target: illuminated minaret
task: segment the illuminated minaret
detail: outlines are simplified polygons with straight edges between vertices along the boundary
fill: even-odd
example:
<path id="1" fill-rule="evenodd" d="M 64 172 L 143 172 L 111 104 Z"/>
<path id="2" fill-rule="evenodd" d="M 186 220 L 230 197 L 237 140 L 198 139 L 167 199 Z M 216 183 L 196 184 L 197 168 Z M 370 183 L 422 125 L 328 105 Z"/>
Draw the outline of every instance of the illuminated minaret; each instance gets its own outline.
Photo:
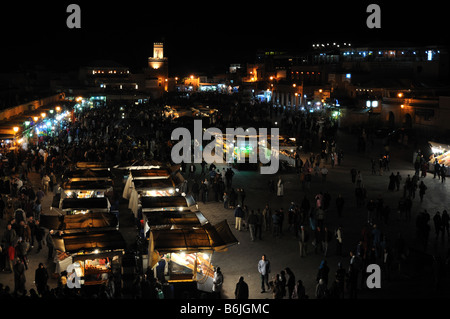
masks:
<path id="1" fill-rule="evenodd" d="M 164 56 L 164 50 L 163 43 L 157 42 L 159 43 L 154 43 L 153 53 L 153 57 L 148 57 L 148 67 L 145 71 L 146 77 L 146 83 L 145 87 L 149 90 L 153 92 L 157 96 L 161 95 L 163 92 L 168 90 L 168 58 Z"/>
<path id="2" fill-rule="evenodd" d="M 167 58 L 164 57 L 164 54 L 163 43 L 154 43 L 153 56 L 148 58 L 148 64 L 150 68 L 155 70 L 163 68 L 167 62 Z"/>

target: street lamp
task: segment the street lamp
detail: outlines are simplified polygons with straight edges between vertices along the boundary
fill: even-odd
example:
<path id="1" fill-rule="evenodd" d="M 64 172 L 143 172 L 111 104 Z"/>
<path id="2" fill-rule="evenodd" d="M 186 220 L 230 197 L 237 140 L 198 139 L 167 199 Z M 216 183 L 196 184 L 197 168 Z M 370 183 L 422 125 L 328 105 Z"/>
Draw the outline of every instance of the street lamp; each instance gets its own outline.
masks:
<path id="1" fill-rule="evenodd" d="M 14 128 L 13 126 L 13 130 L 16 134 L 19 130 L 19 127 L 15 126 Z"/>

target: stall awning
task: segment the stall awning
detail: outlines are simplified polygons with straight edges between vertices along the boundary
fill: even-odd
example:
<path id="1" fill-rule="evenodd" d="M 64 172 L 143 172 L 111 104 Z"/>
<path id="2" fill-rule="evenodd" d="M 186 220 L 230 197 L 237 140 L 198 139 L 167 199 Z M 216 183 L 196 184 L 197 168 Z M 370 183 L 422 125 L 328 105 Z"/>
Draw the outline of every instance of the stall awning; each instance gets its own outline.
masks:
<path id="1" fill-rule="evenodd" d="M 131 170 L 152 169 L 159 169 L 165 165 L 161 162 L 155 161 L 137 160 L 139 161 L 130 161 L 124 162 L 114 166 L 114 168 L 119 169 Z"/>
<path id="2" fill-rule="evenodd" d="M 71 180 L 69 181 L 64 183 L 62 187 L 65 190 L 107 190 L 112 188 L 113 186 L 113 181 L 111 180 L 89 180 L 75 181 Z"/>
<path id="3" fill-rule="evenodd" d="M 61 238 L 57 235 L 53 235 L 54 247 L 58 250 L 70 254 L 80 252 L 90 253 L 96 250 L 103 251 L 126 249 L 126 243 L 121 233 L 117 230 L 109 230 L 111 231 L 78 233 L 70 234 L 64 234 Z"/>
<path id="4" fill-rule="evenodd" d="M 130 172 L 130 176 L 134 179 L 160 179 L 169 178 L 171 173 L 168 169 L 160 168 L 156 169 L 150 169 L 134 170 Z"/>
<path id="5" fill-rule="evenodd" d="M 159 211 L 157 212 L 148 212 L 144 213 L 144 219 L 149 227 L 153 229 L 168 229 L 172 228 L 195 227 L 200 227 L 208 222 L 202 213 L 198 211 L 197 212 L 189 211 Z"/>
<path id="6" fill-rule="evenodd" d="M 61 209 L 74 209 L 78 210 L 101 209 L 109 209 L 110 206 L 109 201 L 106 197 L 102 197 L 98 198 L 76 198 L 78 199 L 70 198 L 65 198 L 62 202 Z"/>
<path id="7" fill-rule="evenodd" d="M 79 169 L 89 169 L 93 170 L 100 169 L 106 169 L 110 167 L 111 167 L 111 165 L 107 163 L 97 162 L 79 162 L 74 166 Z"/>
<path id="8" fill-rule="evenodd" d="M 204 250 L 225 251 L 229 246 L 239 243 L 229 228 L 228 224 L 225 220 L 215 226 L 208 223 L 200 228 L 160 230 L 151 230 L 150 235 L 150 246 L 153 251 L 149 252 L 158 251 L 159 253 L 179 251 L 183 251 L 192 252 Z"/>
<path id="9" fill-rule="evenodd" d="M 175 188 L 175 184 L 172 179 L 139 179 L 137 180 L 133 180 L 134 188 L 137 190 L 155 190 L 160 189 Z"/>
<path id="10" fill-rule="evenodd" d="M 64 180 L 69 179 L 73 179 L 77 178 L 81 179 L 86 178 L 93 179 L 91 178 L 104 179 L 112 179 L 113 177 L 112 172 L 107 169 L 79 169 L 75 170 L 72 170 L 65 173 L 64 172 L 63 178 Z"/>
<path id="11" fill-rule="evenodd" d="M 445 144 L 441 143 L 434 142 L 432 141 L 428 141 L 429 144 L 431 148 L 433 148 L 436 153 L 439 151 L 440 152 L 445 152 L 449 150 L 450 150 L 450 145 Z"/>
<path id="12" fill-rule="evenodd" d="M 67 215 L 58 216 L 52 215 L 41 215 L 40 225 L 45 228 L 50 229 L 58 230 L 62 230 L 66 233 L 71 232 L 77 232 L 89 230 L 102 228 L 102 229 L 111 228 L 116 228 L 118 224 L 118 220 L 116 215 L 110 213 L 98 212 L 89 212 L 85 214 Z"/>
<path id="13" fill-rule="evenodd" d="M 191 195 L 187 195 L 185 196 L 170 196 L 148 197 L 141 197 L 140 199 L 142 210 L 142 212 L 167 210 L 188 209 L 192 210 L 195 205 L 195 201 Z"/>

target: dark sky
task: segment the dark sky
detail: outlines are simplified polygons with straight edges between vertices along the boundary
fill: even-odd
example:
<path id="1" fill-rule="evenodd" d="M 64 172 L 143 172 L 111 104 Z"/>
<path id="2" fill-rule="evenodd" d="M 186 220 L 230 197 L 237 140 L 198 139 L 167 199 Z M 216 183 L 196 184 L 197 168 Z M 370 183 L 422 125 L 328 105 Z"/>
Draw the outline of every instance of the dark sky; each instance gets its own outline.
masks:
<path id="1" fill-rule="evenodd" d="M 154 41 L 165 41 L 165 54 L 169 59 L 170 74 L 213 70 L 224 71 L 230 63 L 240 63 L 253 60 L 257 49 L 261 48 L 276 49 L 300 49 L 321 41 L 363 43 L 375 41 L 411 41 L 421 44 L 434 44 L 446 41 L 446 24 L 448 13 L 444 2 L 430 1 L 420 3 L 399 1 L 365 1 L 310 1 L 306 4 L 302 1 L 245 2 L 241 1 L 216 2 L 186 1 L 129 1 L 81 1 L 73 0 L 48 3 L 43 1 L 25 2 L 16 1 L 3 7 L 0 13 L 0 24 L 2 61 L 1 70 L 13 68 L 19 64 L 26 65 L 46 64 L 53 67 L 74 68 L 97 59 L 111 60 L 135 68 L 145 67 L 147 57 L 152 55 Z M 81 29 L 69 29 L 66 25 L 66 8 L 71 2 L 81 6 Z M 381 6 L 381 29 L 369 29 L 366 25 L 366 8 L 372 2 Z"/>

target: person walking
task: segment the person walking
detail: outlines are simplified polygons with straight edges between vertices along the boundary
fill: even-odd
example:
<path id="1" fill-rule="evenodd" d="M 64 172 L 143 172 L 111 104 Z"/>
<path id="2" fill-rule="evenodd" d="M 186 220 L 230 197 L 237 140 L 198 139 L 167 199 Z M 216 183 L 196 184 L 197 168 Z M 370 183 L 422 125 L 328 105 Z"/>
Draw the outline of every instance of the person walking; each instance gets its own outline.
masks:
<path id="1" fill-rule="evenodd" d="M 323 279 L 320 279 L 316 286 L 315 293 L 316 299 L 325 299 L 326 295 L 326 287 L 324 283 Z"/>
<path id="2" fill-rule="evenodd" d="M 24 264 L 26 270 L 28 270 L 28 262 L 27 257 L 29 246 L 29 242 L 26 241 L 21 237 L 20 236 L 16 246 L 16 254 Z"/>
<path id="3" fill-rule="evenodd" d="M 277 195 L 278 197 L 282 197 L 284 194 L 284 184 L 280 175 L 277 185 Z"/>
<path id="4" fill-rule="evenodd" d="M 318 272 L 316 277 L 316 281 L 318 282 L 323 279 L 323 283 L 326 289 L 328 286 L 329 270 L 330 270 L 327 264 L 327 262 L 326 260 L 322 260 L 319 266 Z"/>
<path id="5" fill-rule="evenodd" d="M 298 280 L 295 286 L 294 290 L 292 294 L 292 299 L 306 299 L 309 297 L 306 295 L 306 291 L 304 286 L 302 280 Z"/>
<path id="6" fill-rule="evenodd" d="M 439 237 L 439 234 L 442 230 L 442 221 L 439 210 L 438 210 L 433 218 L 434 226 L 435 227 L 436 239 Z"/>
<path id="7" fill-rule="evenodd" d="M 249 298 L 249 291 L 248 284 L 244 281 L 244 277 L 241 276 L 239 279 L 238 283 L 236 284 L 235 291 L 235 299 L 237 299 L 244 300 Z"/>
<path id="8" fill-rule="evenodd" d="M 294 290 L 296 282 L 295 280 L 295 276 L 291 269 L 288 266 L 287 268 L 286 266 L 285 271 L 288 276 L 286 284 L 288 296 L 288 299 L 292 299 L 292 297 Z"/>
<path id="9" fill-rule="evenodd" d="M 261 293 L 265 293 L 265 286 L 267 286 L 267 288 L 270 292 L 270 286 L 268 281 L 269 275 L 271 271 L 270 265 L 270 261 L 267 259 L 266 255 L 262 255 L 261 259 L 258 263 L 258 272 L 260 273 L 261 283 Z"/>
<path id="10" fill-rule="evenodd" d="M 45 174 L 42 178 L 42 183 L 45 195 L 47 195 L 48 191 L 49 191 L 50 177 L 49 178 L 48 174 Z"/>
<path id="11" fill-rule="evenodd" d="M 212 291 L 216 294 L 217 298 L 220 299 L 224 280 L 223 274 L 222 273 L 220 267 L 217 267 L 215 272 L 214 274 Z"/>
<path id="12" fill-rule="evenodd" d="M 45 233 L 45 231 L 40 225 L 40 220 L 35 220 L 35 229 L 34 234 L 36 241 L 38 244 L 37 254 L 38 253 L 39 253 L 42 248 L 42 241 L 44 237 Z"/>
<path id="13" fill-rule="evenodd" d="M 400 186 L 402 178 L 399 172 L 398 171 L 395 177 L 395 180 L 396 190 L 399 191 Z"/>
<path id="14" fill-rule="evenodd" d="M 2 243 L 4 247 L 6 254 L 5 269 L 8 273 L 13 271 L 13 265 L 15 257 L 15 249 L 18 238 L 17 234 L 15 230 L 12 226 L 10 222 L 7 226 L 2 238 Z"/>
<path id="15" fill-rule="evenodd" d="M 328 174 L 328 170 L 324 165 L 321 170 L 322 182 L 322 183 L 326 182 L 326 179 Z"/>
<path id="16" fill-rule="evenodd" d="M 342 256 L 343 235 L 343 230 L 341 225 L 339 225 L 335 232 L 336 244 L 336 255 L 338 256 Z"/>
<path id="17" fill-rule="evenodd" d="M 327 226 L 326 225 L 321 233 L 322 246 L 324 257 L 327 257 L 329 244 L 331 242 L 332 238 L 332 232 L 329 231 Z"/>
<path id="18" fill-rule="evenodd" d="M 240 205 L 238 204 L 235 209 L 234 213 L 235 219 L 235 226 L 236 230 L 241 231 L 242 223 L 242 218 L 244 217 L 244 213 Z"/>
<path id="19" fill-rule="evenodd" d="M 35 282 L 37 289 L 38 294 L 42 296 L 44 294 L 49 276 L 46 268 L 45 268 L 43 263 L 39 263 L 38 267 L 35 271 Z"/>
<path id="20" fill-rule="evenodd" d="M 251 240 L 252 241 L 254 241 L 256 236 L 255 230 L 256 232 L 257 217 L 254 212 L 254 210 L 251 210 L 249 216 L 248 214 L 247 222 L 250 234 Z"/>
<path id="21" fill-rule="evenodd" d="M 423 202 L 423 196 L 424 196 L 427 189 L 427 187 L 422 180 L 419 185 L 419 190 L 420 202 Z"/>
<path id="22" fill-rule="evenodd" d="M 262 218 L 263 216 L 262 223 L 262 227 L 264 231 L 266 231 L 270 230 L 270 227 L 272 219 L 271 212 L 270 208 L 268 204 L 266 204 L 265 207 L 262 212 Z"/>
<path id="23" fill-rule="evenodd" d="M 25 292 L 25 285 L 26 281 L 25 270 L 26 270 L 24 265 L 22 261 L 19 257 L 16 257 L 14 267 L 13 265 L 14 279 L 14 293 L 24 294 Z"/>
<path id="24" fill-rule="evenodd" d="M 228 209 L 229 207 L 229 195 L 225 192 L 224 191 L 223 198 L 223 204 L 225 209 Z"/>
<path id="25" fill-rule="evenodd" d="M 46 237 L 46 243 L 48 250 L 48 260 L 52 260 L 53 256 L 54 245 L 52 235 L 54 234 L 54 230 L 49 230 Z"/>
<path id="26" fill-rule="evenodd" d="M 307 231 L 303 225 L 300 226 L 300 227 L 298 239 L 300 252 L 300 257 L 302 258 L 307 256 L 307 248 L 309 237 L 308 231 Z"/>

